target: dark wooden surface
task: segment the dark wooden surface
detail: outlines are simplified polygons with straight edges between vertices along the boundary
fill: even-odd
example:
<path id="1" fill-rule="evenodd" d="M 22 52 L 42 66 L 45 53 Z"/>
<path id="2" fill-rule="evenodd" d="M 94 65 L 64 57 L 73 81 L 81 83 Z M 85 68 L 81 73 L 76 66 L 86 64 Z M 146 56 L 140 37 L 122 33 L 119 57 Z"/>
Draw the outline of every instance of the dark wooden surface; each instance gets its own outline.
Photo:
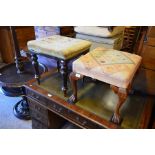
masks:
<path id="1" fill-rule="evenodd" d="M 3 26 L 1 27 L 0 28 L 0 50 L 2 53 L 2 57 L 5 63 L 10 63 L 14 62 L 14 49 L 10 31 L 9 26 Z M 18 45 L 19 43 L 19 48 L 20 50 L 25 48 L 27 45 L 27 41 L 30 40 L 34 39 L 35 38 L 34 33 L 34 27 L 32 26 L 16 26 L 15 29 L 17 37 Z"/>
<path id="2" fill-rule="evenodd" d="M 54 73 L 46 73 L 42 76 L 41 81 L 41 85 L 39 85 L 33 80 L 29 82 L 25 85 L 26 93 L 30 107 L 32 116 L 33 128 L 60 128 L 61 124 L 63 124 L 66 120 L 76 125 L 81 128 L 148 128 L 149 122 L 151 115 L 153 103 L 153 98 L 144 96 L 140 96 L 132 95 L 127 99 L 125 106 L 122 107 L 121 112 L 124 118 L 121 125 L 114 124 L 109 121 L 112 114 L 113 109 L 115 105 L 113 103 L 116 99 L 116 97 L 112 91 L 110 90 L 108 85 L 100 83 L 95 83 L 89 82 L 89 79 L 85 84 L 84 88 L 81 83 L 79 86 L 80 87 L 79 96 L 79 101 L 74 105 L 68 103 L 67 101 L 68 97 L 64 97 L 62 92 L 58 90 L 59 86 L 59 81 L 61 77 L 55 71 L 51 71 Z M 50 117 L 50 113 L 54 118 Z M 71 95 L 71 89 L 70 92 Z"/>
<path id="3" fill-rule="evenodd" d="M 141 32 L 141 27 L 135 26 L 131 26 L 133 27 L 126 27 L 124 31 L 123 42 L 121 50 L 124 51 L 126 51 L 132 53 L 134 52 L 134 49 L 138 40 L 140 32 Z"/>
<path id="4" fill-rule="evenodd" d="M 34 72 L 32 64 L 30 61 L 26 61 L 25 63 L 24 61 L 24 69 L 25 67 L 24 73 L 20 74 L 17 73 L 17 71 L 15 63 L 12 63 L 5 66 L 0 69 L 0 86 L 11 87 L 21 87 L 28 81 L 34 78 Z M 40 73 L 41 75 L 44 71 L 45 73 L 45 68 L 40 66 L 40 68 L 39 66 Z"/>
<path id="5" fill-rule="evenodd" d="M 74 37 L 75 36 L 74 27 L 72 26 L 60 26 L 60 35 L 71 37 Z"/>
<path id="6" fill-rule="evenodd" d="M 10 63 L 14 62 L 14 56 L 13 45 L 10 32 L 9 27 L 0 27 L 0 51 L 2 55 L 2 58 L 5 63 Z"/>
<path id="7" fill-rule="evenodd" d="M 34 28 L 33 26 L 16 26 L 16 30 L 17 38 L 19 45 L 20 49 L 24 49 L 27 47 L 27 43 L 30 39 L 31 40 L 35 39 L 35 35 Z"/>
<path id="8" fill-rule="evenodd" d="M 155 26 L 152 26 L 148 28 L 147 33 L 145 36 L 143 43 L 142 51 L 141 52 L 141 56 L 143 57 L 142 62 L 142 66 L 147 69 L 150 69 L 155 71 L 155 32 L 154 34 L 155 30 Z"/>
<path id="9" fill-rule="evenodd" d="M 155 71 L 143 68 L 140 68 L 136 75 L 136 76 L 133 82 L 132 88 L 136 91 L 140 92 L 143 96 L 143 94 L 147 95 L 151 95 L 155 96 Z"/>
<path id="10" fill-rule="evenodd" d="M 143 60 L 142 58 L 142 67 L 146 69 L 154 70 L 155 72 L 155 35 L 154 30 L 155 32 L 155 26 L 148 26 L 150 27 L 145 27 L 142 34 L 140 41 L 139 46 L 136 53 L 142 56 Z"/>
<path id="11" fill-rule="evenodd" d="M 142 63 L 141 68 L 139 72 L 136 77 L 135 81 L 134 82 L 134 89 L 138 90 L 138 91 L 148 95 L 155 95 L 155 32 L 155 26 L 150 26 L 148 27 L 143 27 L 143 30 L 139 41 L 137 47 L 138 45 L 136 53 L 137 54 L 141 56 L 142 56 Z"/>

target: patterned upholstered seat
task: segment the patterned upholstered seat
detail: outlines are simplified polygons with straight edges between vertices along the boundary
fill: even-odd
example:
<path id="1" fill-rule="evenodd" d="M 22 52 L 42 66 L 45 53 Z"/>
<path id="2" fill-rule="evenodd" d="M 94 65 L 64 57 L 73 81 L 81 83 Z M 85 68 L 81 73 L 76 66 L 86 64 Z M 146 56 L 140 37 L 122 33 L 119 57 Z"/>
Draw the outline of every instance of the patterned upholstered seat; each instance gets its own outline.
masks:
<path id="1" fill-rule="evenodd" d="M 28 49 L 37 53 L 38 54 L 45 54 L 51 56 L 52 56 L 66 60 L 76 56 L 77 55 L 90 48 L 91 44 L 91 42 L 79 39 L 71 38 L 58 35 L 54 35 L 52 36 L 43 38 L 36 40 L 29 41 L 27 44 L 28 45 Z"/>
<path id="2" fill-rule="evenodd" d="M 129 84 L 132 80 L 134 76 L 134 75 L 137 70 L 139 66 L 141 61 L 141 57 L 137 55 L 115 50 L 113 49 L 97 48 L 83 56 L 80 57 L 80 58 L 73 62 L 73 71 L 77 73 L 79 73 L 86 76 L 94 78 L 107 83 L 110 84 L 123 88 L 127 88 Z"/>

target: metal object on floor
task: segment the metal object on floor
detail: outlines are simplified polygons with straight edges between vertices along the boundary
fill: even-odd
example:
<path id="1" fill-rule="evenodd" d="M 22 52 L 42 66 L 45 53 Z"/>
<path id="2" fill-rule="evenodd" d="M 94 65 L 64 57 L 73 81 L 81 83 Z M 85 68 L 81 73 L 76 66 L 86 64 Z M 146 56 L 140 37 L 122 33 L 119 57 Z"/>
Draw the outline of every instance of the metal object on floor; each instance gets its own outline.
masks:
<path id="1" fill-rule="evenodd" d="M 16 97 L 21 96 L 22 98 L 21 100 L 14 105 L 13 112 L 16 117 L 20 119 L 29 120 L 31 119 L 30 115 L 29 108 L 26 97 L 22 94 L 24 94 L 24 89 L 21 87 L 17 88 L 13 88 L 3 87 L 1 89 L 4 95 L 7 96 L 12 97 Z"/>
<path id="2" fill-rule="evenodd" d="M 16 117 L 20 119 L 28 120 L 31 119 L 30 114 L 29 107 L 27 102 L 26 97 L 23 97 L 23 99 L 15 104 L 14 109 L 13 107 L 13 112 Z"/>

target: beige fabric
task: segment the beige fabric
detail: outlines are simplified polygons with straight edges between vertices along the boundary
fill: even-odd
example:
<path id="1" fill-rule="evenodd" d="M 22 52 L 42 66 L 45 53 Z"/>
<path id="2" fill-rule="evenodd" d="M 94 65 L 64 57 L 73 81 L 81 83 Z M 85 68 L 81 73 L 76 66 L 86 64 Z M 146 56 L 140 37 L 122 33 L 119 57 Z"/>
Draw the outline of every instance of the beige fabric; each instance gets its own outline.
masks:
<path id="1" fill-rule="evenodd" d="M 110 38 L 106 38 L 94 36 L 87 35 L 85 34 L 81 34 L 77 33 L 76 36 L 76 38 L 81 39 L 87 40 L 92 42 L 91 50 L 92 48 L 93 50 L 95 46 L 97 47 L 101 47 L 112 48 L 118 50 L 120 50 L 122 46 L 123 40 L 123 33 L 119 35 L 118 35 L 115 37 Z M 97 45 L 99 46 L 96 46 Z"/>
<path id="2" fill-rule="evenodd" d="M 73 71 L 80 74 L 97 79 L 104 82 L 123 88 L 127 88 L 133 78 L 135 73 L 140 65 L 141 59 L 141 57 L 137 55 L 112 49 L 108 49 L 100 47 L 99 47 L 90 52 L 85 55 L 80 57 L 80 58 L 73 62 Z"/>
<path id="3" fill-rule="evenodd" d="M 29 50 L 32 50 L 37 53 L 44 54 L 48 55 L 53 56 L 64 59 L 68 59 L 73 57 L 81 53 L 90 48 L 91 44 L 91 42 L 79 39 L 71 38 L 58 35 L 54 35 L 52 36 L 43 38 L 36 40 L 28 41 L 27 45 Z"/>
<path id="4" fill-rule="evenodd" d="M 108 28 L 101 27 L 95 26 L 78 26 L 74 28 L 74 31 L 78 33 L 83 34 L 94 36 L 103 37 L 113 37 L 119 34 L 123 33 L 123 32 L 125 28 L 126 27 L 120 26 L 118 26 L 114 28 L 112 32 L 109 31 Z"/>

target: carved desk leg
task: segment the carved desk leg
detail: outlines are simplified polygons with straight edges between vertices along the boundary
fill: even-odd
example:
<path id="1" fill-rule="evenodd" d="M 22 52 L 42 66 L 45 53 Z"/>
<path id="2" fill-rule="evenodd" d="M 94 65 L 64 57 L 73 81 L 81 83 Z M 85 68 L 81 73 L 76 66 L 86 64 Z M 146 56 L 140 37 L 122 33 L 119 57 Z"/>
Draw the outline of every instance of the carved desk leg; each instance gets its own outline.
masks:
<path id="1" fill-rule="evenodd" d="M 62 76 L 62 82 L 63 80 L 62 89 L 63 93 L 64 91 L 64 96 L 68 95 L 67 94 L 67 83 L 68 69 L 67 62 L 63 60 L 61 60 L 60 63 L 60 72 Z"/>
<path id="2" fill-rule="evenodd" d="M 34 65 L 35 77 L 36 81 L 37 79 L 38 84 L 40 84 L 40 80 L 39 67 L 38 58 L 36 54 L 32 54 L 31 56 L 32 62 L 33 67 Z"/>
<path id="3" fill-rule="evenodd" d="M 72 72 L 71 74 L 70 72 L 69 80 L 70 78 L 71 85 L 73 92 L 73 93 L 68 100 L 68 102 L 72 104 L 77 102 L 77 80 L 78 80 L 82 78 L 83 78 L 83 76 L 79 74 Z"/>
<path id="4" fill-rule="evenodd" d="M 111 85 L 112 90 L 118 95 L 118 102 L 114 111 L 114 113 L 111 120 L 113 123 L 120 124 L 121 120 L 120 115 L 120 109 L 123 104 L 127 98 L 128 94 L 128 90 L 127 89 L 119 88 L 115 86 Z"/>

